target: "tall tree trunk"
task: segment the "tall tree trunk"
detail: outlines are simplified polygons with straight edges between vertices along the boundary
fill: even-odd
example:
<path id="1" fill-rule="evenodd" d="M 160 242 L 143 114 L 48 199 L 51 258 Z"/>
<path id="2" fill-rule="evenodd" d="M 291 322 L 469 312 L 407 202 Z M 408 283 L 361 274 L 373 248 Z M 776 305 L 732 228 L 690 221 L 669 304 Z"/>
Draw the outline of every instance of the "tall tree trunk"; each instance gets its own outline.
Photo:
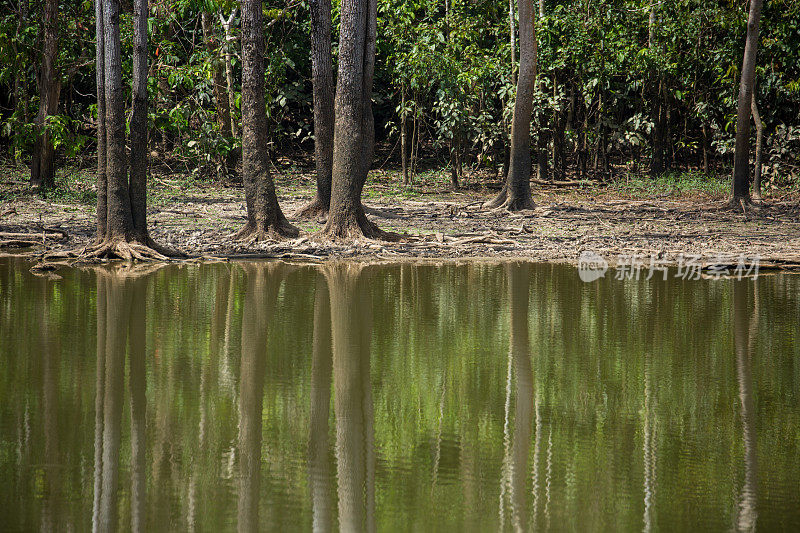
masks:
<path id="1" fill-rule="evenodd" d="M 225 33 L 225 44 L 224 51 L 227 92 L 231 117 L 231 132 L 234 137 L 239 136 L 239 130 L 237 122 L 235 118 L 235 92 L 234 88 L 232 60 L 233 56 L 231 49 L 234 45 L 234 38 L 232 28 L 233 20 L 239 9 L 234 8 L 226 20 L 221 13 L 220 20 L 223 26 Z"/>
<path id="2" fill-rule="evenodd" d="M 516 49 L 516 32 L 515 9 L 515 0 L 509 0 L 509 25 L 510 47 L 510 65 L 511 79 L 513 84 L 517 84 L 517 79 L 516 74 L 517 70 Z"/>
<path id="3" fill-rule="evenodd" d="M 126 137 L 124 89 L 122 83 L 122 68 L 120 34 L 120 0 L 103 0 L 104 4 L 105 88 L 106 112 L 106 167 L 108 187 L 108 214 L 106 235 L 109 240 L 130 241 L 133 225 L 131 207 L 128 185 L 128 171 L 125 145 Z"/>
<path id="4" fill-rule="evenodd" d="M 39 109 L 36 119 L 36 134 L 31 167 L 31 185 L 42 188 L 50 188 L 54 186 L 55 170 L 54 164 L 55 152 L 51 136 L 46 126 L 48 117 L 56 115 L 58 106 L 61 84 L 56 65 L 58 50 L 58 0 L 45 0 L 42 19 L 43 33 L 42 61 L 39 76 L 40 102 Z"/>
<path id="5" fill-rule="evenodd" d="M 349 239 L 362 237 L 379 238 L 390 238 L 366 217 L 361 200 L 362 192 L 372 160 L 374 148 L 374 124 L 371 101 L 375 55 L 377 8 L 377 0 L 343 0 L 340 15 L 339 65 L 335 101 L 335 113 L 332 192 L 329 219 L 322 233 L 333 239 Z"/>
<path id="6" fill-rule="evenodd" d="M 128 176 L 128 159 L 126 155 L 125 95 L 122 83 L 122 68 L 120 34 L 120 0 L 102 0 L 102 11 L 96 4 L 97 27 L 97 71 L 98 107 L 97 243 L 89 251 L 87 255 L 97 257 L 116 257 L 128 260 L 142 260 L 163 259 L 176 253 L 154 243 L 148 235 L 146 217 L 147 129 L 147 92 L 148 60 L 147 55 L 148 7 L 147 0 L 134 0 L 133 104 L 130 123 L 131 139 L 130 180 Z"/>
<path id="7" fill-rule="evenodd" d="M 755 75 L 755 68 L 759 35 L 759 25 L 763 0 L 751 0 L 748 19 L 746 43 L 744 53 L 738 101 L 733 180 L 732 194 L 734 202 L 750 201 L 749 182 L 750 119 L 752 97 Z"/>
<path id="8" fill-rule="evenodd" d="M 204 11 L 201 17 L 201 21 L 203 36 L 210 59 L 212 74 L 212 87 L 217 110 L 217 121 L 222 135 L 230 137 L 232 135 L 230 102 L 226 89 L 225 68 L 224 64 L 219 55 L 219 46 L 213 30 L 214 20 L 210 13 Z"/>
<path id="9" fill-rule="evenodd" d="M 96 30 L 96 82 L 97 104 L 97 168 L 96 179 L 97 199 L 96 218 L 97 216 L 95 243 L 99 244 L 107 237 L 107 172 L 106 161 L 107 153 L 106 146 L 107 136 L 106 123 L 105 72 L 104 17 L 103 0 L 95 0 Z"/>
<path id="10" fill-rule="evenodd" d="M 274 185 L 269 172 L 268 138 L 265 95 L 264 30 L 261 0 L 243 0 L 241 4 L 242 12 L 242 114 L 243 177 L 247 212 L 247 223 L 234 237 L 252 241 L 298 235 L 298 230 L 288 222 L 279 207 Z"/>
<path id="11" fill-rule="evenodd" d="M 756 101 L 755 90 L 754 88 L 751 101 L 751 109 L 756 129 L 756 143 L 752 199 L 758 201 L 762 201 L 761 188 L 762 160 L 763 138 L 763 133 L 764 127 Z"/>
<path id="12" fill-rule="evenodd" d="M 405 109 L 405 104 L 406 100 L 405 95 L 405 85 L 401 83 L 401 101 L 400 124 L 401 148 L 401 161 L 404 185 L 410 185 L 410 181 L 408 165 L 408 151 L 407 128 L 407 113 Z"/>
<path id="13" fill-rule="evenodd" d="M 650 69 L 649 80 L 651 99 L 651 115 L 654 123 L 652 135 L 652 153 L 650 169 L 650 176 L 657 177 L 665 172 L 665 147 L 664 130 L 666 121 L 664 117 L 664 83 L 663 76 L 659 76 L 654 67 Z M 656 16 L 659 3 L 653 2 L 650 9 L 649 20 L 648 48 L 652 51 L 656 45 Z"/>
<path id="14" fill-rule="evenodd" d="M 330 208 L 331 197 L 334 132 L 334 94 L 335 88 L 331 49 L 331 0 L 310 0 L 311 22 L 311 42 L 315 148 L 316 178 L 316 197 L 298 212 L 298 216 L 309 217 L 326 216 Z"/>
<path id="15" fill-rule="evenodd" d="M 148 238 L 146 213 L 147 195 L 146 183 L 148 156 L 147 146 L 148 142 L 147 122 L 148 108 L 147 82 L 148 74 L 148 0 L 134 0 L 133 34 L 134 38 L 132 87 L 132 109 L 130 121 L 130 143 L 131 147 L 129 191 L 131 206 L 133 239 L 141 243 L 147 243 Z"/>
<path id="16" fill-rule="evenodd" d="M 520 66 L 512 125 L 510 167 L 507 177 L 506 186 L 496 198 L 487 204 L 491 207 L 503 207 L 512 211 L 535 208 L 531 195 L 530 180 L 532 165 L 530 150 L 530 129 L 532 110 L 532 102 L 536 73 L 536 54 L 537 50 L 534 25 L 532 0 L 519 0 Z"/>

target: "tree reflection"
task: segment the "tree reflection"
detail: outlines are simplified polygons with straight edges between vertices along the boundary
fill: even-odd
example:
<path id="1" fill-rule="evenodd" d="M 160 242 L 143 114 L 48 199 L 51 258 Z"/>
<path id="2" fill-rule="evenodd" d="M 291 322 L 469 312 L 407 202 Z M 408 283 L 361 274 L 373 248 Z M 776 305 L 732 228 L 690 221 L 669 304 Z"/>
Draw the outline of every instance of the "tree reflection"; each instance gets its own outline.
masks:
<path id="1" fill-rule="evenodd" d="M 325 532 L 332 530 L 332 490 L 331 483 L 332 475 L 329 436 L 329 413 L 331 389 L 332 354 L 330 300 L 327 282 L 322 274 L 318 273 L 316 278 L 312 351 L 310 422 L 308 453 L 309 484 L 312 508 L 312 525 L 314 531 Z"/>
<path id="2" fill-rule="evenodd" d="M 372 322 L 371 304 L 365 284 L 365 276 L 360 265 L 335 264 L 325 269 L 329 288 L 332 324 L 333 368 L 335 397 L 334 406 L 337 427 L 336 434 L 336 453 L 338 477 L 338 504 L 340 528 L 345 531 L 375 531 L 375 484 L 374 417 L 370 378 L 370 349 Z"/>
<path id="3" fill-rule="evenodd" d="M 97 269 L 97 343 L 95 415 L 95 434 L 93 531 L 114 531 L 118 529 L 118 507 L 119 463 L 126 349 L 129 357 L 130 414 L 131 432 L 131 485 L 130 498 L 132 531 L 144 531 L 146 527 L 145 517 L 146 499 L 145 453 L 146 447 L 146 378 L 145 370 L 146 348 L 146 313 L 145 304 L 147 285 L 146 275 L 151 269 L 124 269 L 115 270 Z"/>
<path id="4" fill-rule="evenodd" d="M 737 527 L 738 531 L 755 531 L 757 522 L 757 503 L 758 465 L 756 451 L 755 415 L 752 391 L 751 361 L 758 317 L 757 302 L 751 319 L 750 307 L 748 299 L 748 283 L 741 281 L 733 282 L 733 324 L 737 374 L 741 407 L 742 437 L 744 448 L 744 459 L 745 481 L 740 493 Z M 758 298 L 756 293 L 754 299 L 756 303 Z"/>
<path id="5" fill-rule="evenodd" d="M 511 516 L 512 526 L 515 531 L 522 531 L 528 527 L 525 519 L 527 507 L 527 466 L 531 443 L 533 408 L 533 374 L 530 356 L 529 325 L 529 308 L 530 264 L 515 261 L 506 266 L 510 312 L 509 369 L 507 380 L 506 418 L 505 424 L 506 440 L 506 454 L 503 467 L 505 478 L 501 490 L 501 502 L 500 509 L 501 529 L 504 516 L 503 492 L 507 486 L 510 491 Z M 512 368 L 516 382 L 513 438 L 509 436 L 509 421 Z"/>
<path id="6" fill-rule="evenodd" d="M 247 286 L 242 309 L 242 339 L 239 393 L 239 475 L 237 516 L 238 520 L 238 530 L 244 532 L 254 532 L 259 530 L 259 502 L 261 463 L 263 392 L 267 351 L 267 332 L 274 313 L 279 287 L 284 274 L 284 266 L 280 264 L 257 263 L 244 265 Z"/>

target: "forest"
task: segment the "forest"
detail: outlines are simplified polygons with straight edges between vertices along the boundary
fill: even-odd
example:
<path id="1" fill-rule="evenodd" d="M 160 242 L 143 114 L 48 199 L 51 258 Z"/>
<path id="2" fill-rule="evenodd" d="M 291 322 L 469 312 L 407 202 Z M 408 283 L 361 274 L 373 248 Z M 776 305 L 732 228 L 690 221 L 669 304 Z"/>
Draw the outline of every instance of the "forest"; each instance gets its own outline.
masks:
<path id="1" fill-rule="evenodd" d="M 590 187 L 631 180 L 659 184 L 663 176 L 691 176 L 697 182 L 732 179 L 729 206 L 737 210 L 774 192 L 782 198 L 800 185 L 800 6 L 789 0 L 720 1 L 716 0 L 508 0 L 344 0 L 232 1 L 214 0 L 115 0 L 99 1 L 17 0 L 5 5 L 0 24 L 0 118 L 5 169 L 29 169 L 30 184 L 42 193 L 67 186 L 56 179 L 62 169 L 96 170 L 95 183 L 84 183 L 83 200 L 97 203 L 96 255 L 117 255 L 120 240 L 134 244 L 141 259 L 146 248 L 170 255 L 149 237 L 146 218 L 149 177 L 181 174 L 201 184 L 243 184 L 247 214 L 244 226 L 234 236 L 247 243 L 297 236 L 303 218 L 326 222 L 321 233 L 335 240 L 362 237 L 396 241 L 399 235 L 379 229 L 360 204 L 370 168 L 392 168 L 392 188 L 414 191 L 431 171 L 440 177 L 440 189 L 495 191 L 482 205 L 514 211 L 535 208 L 530 188 L 577 184 Z M 315 196 L 286 220 L 273 179 L 278 159 L 302 162 L 315 178 Z"/>

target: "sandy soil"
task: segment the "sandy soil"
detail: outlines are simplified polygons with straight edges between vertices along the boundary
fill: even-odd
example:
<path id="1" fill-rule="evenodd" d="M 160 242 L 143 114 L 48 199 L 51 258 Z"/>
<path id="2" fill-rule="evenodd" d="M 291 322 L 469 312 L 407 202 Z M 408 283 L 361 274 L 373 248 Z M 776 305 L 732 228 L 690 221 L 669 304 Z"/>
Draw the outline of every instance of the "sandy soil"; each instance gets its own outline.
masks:
<path id="1" fill-rule="evenodd" d="M 389 173 L 373 172 L 363 203 L 376 211 L 371 217 L 384 229 L 406 235 L 399 243 L 369 241 L 333 245 L 317 242 L 313 234 L 322 227 L 321 221 L 297 220 L 291 215 L 313 196 L 313 179 L 309 173 L 295 172 L 275 176 L 282 208 L 291 221 L 303 230 L 299 239 L 242 246 L 227 237 L 246 221 L 242 186 L 201 186 L 164 178 L 154 179 L 149 217 L 153 239 L 195 257 L 277 257 L 288 258 L 416 259 L 514 257 L 540 261 L 576 262 L 584 252 L 595 252 L 614 264 L 637 253 L 647 263 L 652 257 L 669 264 L 681 262 L 681 256 L 698 255 L 705 264 L 736 263 L 737 256 L 759 256 L 764 268 L 800 269 L 800 200 L 795 196 L 768 198 L 764 208 L 720 209 L 725 200 L 694 194 L 690 196 L 658 195 L 626 197 L 600 186 L 589 188 L 534 186 L 535 210 L 516 214 L 481 207 L 495 192 L 478 186 L 457 192 L 446 192 L 440 184 L 420 185 L 411 193 L 388 181 Z M 43 200 L 27 191 L 27 184 L 0 179 L 0 240 L 1 252 L 19 252 L 13 241 L 32 239 L 13 235 L 32 232 L 39 242 L 45 230 L 44 246 L 25 248 L 32 253 L 82 248 L 90 242 L 94 227 L 93 205 Z"/>

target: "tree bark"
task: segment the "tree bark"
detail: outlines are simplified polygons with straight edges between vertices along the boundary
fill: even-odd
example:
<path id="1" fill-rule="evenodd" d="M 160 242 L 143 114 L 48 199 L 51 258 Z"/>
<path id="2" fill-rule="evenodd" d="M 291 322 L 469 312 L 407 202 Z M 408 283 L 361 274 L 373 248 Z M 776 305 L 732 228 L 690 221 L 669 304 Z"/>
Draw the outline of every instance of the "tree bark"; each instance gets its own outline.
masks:
<path id="1" fill-rule="evenodd" d="M 108 214 L 106 235 L 109 240 L 130 240 L 133 225 L 128 184 L 127 160 L 125 148 L 126 135 L 124 91 L 122 83 L 122 69 L 120 35 L 120 0 L 103 0 L 104 4 L 105 88 L 106 112 L 106 167 L 108 187 Z"/>
<path id="2" fill-rule="evenodd" d="M 751 109 L 756 129 L 756 144 L 752 198 L 753 200 L 762 201 L 761 188 L 762 160 L 763 138 L 763 133 L 764 127 L 756 101 L 755 88 L 751 100 Z"/>
<path id="3" fill-rule="evenodd" d="M 341 4 L 339 54 L 339 65 L 335 101 L 335 115 L 331 206 L 328 220 L 322 234 L 333 239 L 353 239 L 362 237 L 387 239 L 391 237 L 366 218 L 361 200 L 362 192 L 372 160 L 374 148 L 374 125 L 371 100 L 375 55 L 377 8 L 377 0 L 344 0 Z"/>
<path id="4" fill-rule="evenodd" d="M 535 35 L 532 0 L 519 0 L 520 66 L 512 125 L 510 165 L 504 190 L 492 201 L 487 204 L 491 207 L 503 207 L 512 211 L 535 208 L 531 195 L 530 180 L 532 165 L 530 150 L 530 129 L 532 110 L 532 100 L 535 82 L 537 49 Z"/>
<path id="5" fill-rule="evenodd" d="M 106 147 L 107 133 L 106 129 L 105 72 L 105 53 L 103 0 L 95 0 L 96 30 L 96 82 L 97 104 L 97 171 L 96 178 L 97 200 L 96 214 L 97 218 L 95 242 L 99 244 L 106 238 L 107 228 L 107 184 Z"/>
<path id="6" fill-rule="evenodd" d="M 31 185 L 42 188 L 50 188 L 54 187 L 55 169 L 54 163 L 55 153 L 53 141 L 46 125 L 48 117 L 56 115 L 58 106 L 61 84 L 56 65 L 58 53 L 58 0 L 46 0 L 44 4 L 42 24 L 43 28 L 42 62 L 39 77 L 40 99 L 39 109 L 36 119 L 36 131 L 31 170 Z"/>
<path id="7" fill-rule="evenodd" d="M 327 216 L 330 207 L 331 197 L 334 132 L 334 94 L 335 90 L 331 48 L 331 0 L 310 0 L 311 28 L 312 79 L 313 87 L 316 178 L 316 197 L 298 212 L 298 216 L 309 217 Z"/>
<path id="8" fill-rule="evenodd" d="M 132 87 L 132 109 L 130 121 L 130 140 L 131 150 L 129 192 L 132 218 L 132 235 L 134 240 L 144 244 L 148 241 L 146 212 L 147 196 L 146 181 L 148 157 L 147 147 L 148 143 L 147 121 L 148 109 L 147 81 L 148 75 L 148 0 L 134 0 L 133 34 L 134 38 Z"/>
<path id="9" fill-rule="evenodd" d="M 214 35 L 213 26 L 213 17 L 207 11 L 203 11 L 201 18 L 202 31 L 205 43 L 210 58 L 212 74 L 212 87 L 217 110 L 217 120 L 221 134 L 228 137 L 232 136 L 230 100 L 228 99 L 224 62 L 220 60 L 218 43 Z"/>
<path id="10" fill-rule="evenodd" d="M 147 56 L 148 6 L 147 0 L 134 0 L 133 102 L 130 124 L 131 138 L 130 180 L 128 176 L 128 159 L 126 153 L 125 96 L 122 84 L 122 68 L 120 34 L 120 0 L 102 0 L 102 9 L 96 3 L 98 119 L 97 231 L 96 244 L 87 251 L 89 257 L 114 257 L 130 260 L 162 260 L 177 253 L 155 244 L 148 235 L 146 217 L 147 129 L 147 92 L 148 60 Z"/>
<path id="11" fill-rule="evenodd" d="M 243 0 L 241 4 L 242 12 L 242 113 L 243 178 L 247 211 L 247 224 L 233 237 L 250 241 L 295 236 L 300 232 L 287 221 L 279 206 L 273 182 L 269 172 L 269 163 L 264 71 L 264 55 L 265 51 L 262 6 L 261 0 Z"/>
<path id="12" fill-rule="evenodd" d="M 749 182 L 750 117 L 752 96 L 755 76 L 755 68 L 759 35 L 759 25 L 763 0 L 751 0 L 748 19 L 746 43 L 743 61 L 738 104 L 732 193 L 734 202 L 750 201 Z"/>

